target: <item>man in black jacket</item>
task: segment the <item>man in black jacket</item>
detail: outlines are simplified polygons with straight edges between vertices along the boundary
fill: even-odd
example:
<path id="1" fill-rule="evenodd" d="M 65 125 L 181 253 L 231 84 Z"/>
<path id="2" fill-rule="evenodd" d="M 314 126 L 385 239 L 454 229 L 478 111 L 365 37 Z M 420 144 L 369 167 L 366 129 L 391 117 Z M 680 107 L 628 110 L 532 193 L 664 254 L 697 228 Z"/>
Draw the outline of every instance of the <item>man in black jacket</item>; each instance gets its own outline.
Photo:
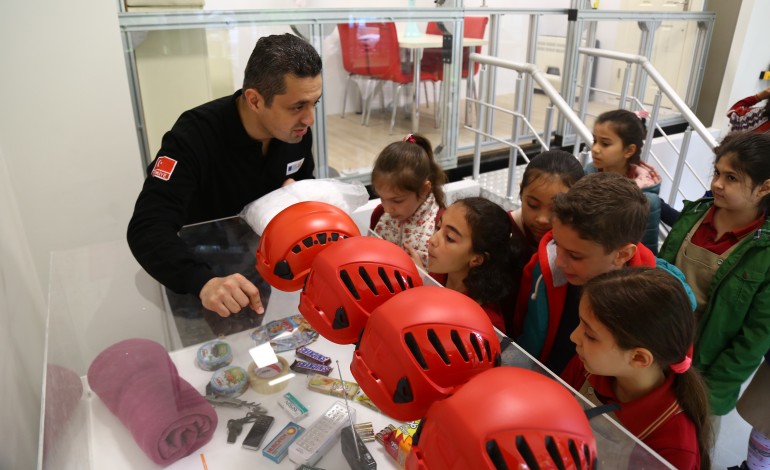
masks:
<path id="1" fill-rule="evenodd" d="M 258 314 L 264 313 L 257 287 L 239 273 L 217 278 L 209 265 L 197 258 L 177 234 L 184 225 L 236 215 L 247 204 L 271 191 L 294 181 L 313 177 L 314 165 L 310 127 L 314 121 L 314 108 L 322 93 L 321 58 L 312 46 L 296 36 L 286 34 L 263 37 L 257 42 L 246 67 L 242 90 L 184 112 L 162 140 L 160 151 L 147 169 L 147 176 L 128 227 L 128 242 L 134 256 L 146 271 L 161 283 L 175 292 L 198 294 L 204 307 L 225 317 L 249 305 Z"/>

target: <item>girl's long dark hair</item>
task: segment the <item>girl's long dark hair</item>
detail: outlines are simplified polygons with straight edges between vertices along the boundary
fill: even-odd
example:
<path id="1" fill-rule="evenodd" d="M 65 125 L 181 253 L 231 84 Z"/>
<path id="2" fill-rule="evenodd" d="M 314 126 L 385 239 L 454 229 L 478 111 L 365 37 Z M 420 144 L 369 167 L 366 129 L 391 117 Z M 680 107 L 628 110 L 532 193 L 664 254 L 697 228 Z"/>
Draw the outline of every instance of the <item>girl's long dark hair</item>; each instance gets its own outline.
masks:
<path id="1" fill-rule="evenodd" d="M 627 267 L 597 276 L 586 284 L 583 291 L 595 316 L 612 334 L 619 348 L 626 350 L 639 347 L 648 349 L 666 375 L 671 374 L 670 366 L 683 360 L 694 340 L 696 328 L 696 319 L 689 299 L 681 282 L 663 269 L 644 267 Z M 695 426 L 700 453 L 701 469 L 710 469 L 710 451 L 713 439 L 706 385 L 701 375 L 693 366 L 685 372 L 674 377 L 673 386 L 678 403 Z"/>
<path id="2" fill-rule="evenodd" d="M 498 301 L 505 297 L 513 285 L 516 277 L 515 266 L 519 250 L 517 239 L 511 236 L 513 220 L 505 210 L 495 203 L 481 197 L 470 197 L 454 202 L 466 208 L 466 220 L 471 230 L 472 248 L 474 252 L 484 256 L 484 262 L 480 265 L 471 268 L 464 282 L 468 295 L 480 304 Z"/>

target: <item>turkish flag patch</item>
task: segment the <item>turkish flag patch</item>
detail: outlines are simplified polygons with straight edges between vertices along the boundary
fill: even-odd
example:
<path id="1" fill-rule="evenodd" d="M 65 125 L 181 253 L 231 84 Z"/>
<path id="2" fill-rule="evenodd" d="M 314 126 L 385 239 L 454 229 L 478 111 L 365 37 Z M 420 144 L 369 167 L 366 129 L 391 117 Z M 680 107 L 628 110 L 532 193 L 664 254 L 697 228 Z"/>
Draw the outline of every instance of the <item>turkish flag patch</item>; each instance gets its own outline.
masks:
<path id="1" fill-rule="evenodd" d="M 156 159 L 155 165 L 151 173 L 151 176 L 167 181 L 169 180 L 175 168 L 177 161 L 171 158 L 165 156 L 161 156 Z"/>

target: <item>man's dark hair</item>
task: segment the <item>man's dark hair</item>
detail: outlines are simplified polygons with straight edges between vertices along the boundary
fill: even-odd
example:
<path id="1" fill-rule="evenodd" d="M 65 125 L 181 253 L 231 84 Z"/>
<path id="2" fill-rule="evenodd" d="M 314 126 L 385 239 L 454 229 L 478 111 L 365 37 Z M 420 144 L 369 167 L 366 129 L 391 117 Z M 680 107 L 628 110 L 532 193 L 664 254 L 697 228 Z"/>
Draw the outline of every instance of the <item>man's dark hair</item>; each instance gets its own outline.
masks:
<path id="1" fill-rule="evenodd" d="M 291 74 L 299 78 L 310 78 L 318 76 L 321 72 L 322 66 L 321 58 L 315 49 L 306 41 L 291 34 L 287 33 L 282 35 L 270 35 L 259 39 L 248 61 L 244 74 L 243 89 L 253 88 L 257 90 L 263 98 L 266 106 L 270 107 L 275 96 L 286 92 L 285 75 Z"/>

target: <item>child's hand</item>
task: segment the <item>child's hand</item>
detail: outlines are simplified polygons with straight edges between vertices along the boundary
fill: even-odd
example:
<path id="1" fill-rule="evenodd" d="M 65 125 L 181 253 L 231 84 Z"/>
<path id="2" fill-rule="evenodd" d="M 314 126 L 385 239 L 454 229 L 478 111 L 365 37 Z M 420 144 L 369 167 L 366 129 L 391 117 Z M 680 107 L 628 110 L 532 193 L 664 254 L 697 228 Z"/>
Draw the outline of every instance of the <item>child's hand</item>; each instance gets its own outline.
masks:
<path id="1" fill-rule="evenodd" d="M 421 257 L 418 251 L 414 250 L 411 246 L 405 245 L 404 244 L 404 248 L 407 253 L 412 259 L 414 261 L 415 265 L 424 269 L 427 268 L 423 265 Z"/>

